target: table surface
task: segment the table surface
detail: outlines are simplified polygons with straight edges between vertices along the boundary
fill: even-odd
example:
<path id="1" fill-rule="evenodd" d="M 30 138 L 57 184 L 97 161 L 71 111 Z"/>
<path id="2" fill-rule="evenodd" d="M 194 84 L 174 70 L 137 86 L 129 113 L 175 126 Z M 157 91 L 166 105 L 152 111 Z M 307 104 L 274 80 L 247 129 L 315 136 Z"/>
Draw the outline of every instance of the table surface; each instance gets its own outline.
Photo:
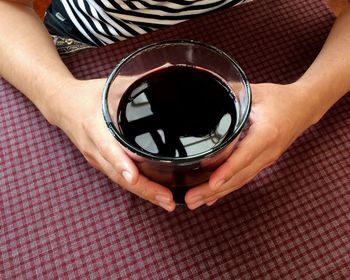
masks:
<path id="1" fill-rule="evenodd" d="M 32 104 L 2 78 L 0 82 L 0 137 L 1 153 L 0 198 L 0 279 L 7 279 L 350 279 L 350 96 L 343 97 L 324 117 L 320 122 L 306 131 L 274 165 L 260 173 L 252 182 L 218 202 L 214 207 L 203 207 L 195 211 L 180 208 L 170 214 L 124 191 L 88 165 L 77 150 L 60 130 L 49 125 Z M 265 0 L 257 1 L 227 10 L 218 12 L 106 47 L 86 50 L 63 57 L 65 63 L 78 78 L 86 79 L 106 76 L 120 58 L 143 45 L 165 39 L 196 39 L 215 45 L 232 55 L 239 63 L 253 82 L 267 82 L 288 83 L 299 77 L 314 59 L 326 38 L 334 19 L 323 2 L 316 0 Z"/>

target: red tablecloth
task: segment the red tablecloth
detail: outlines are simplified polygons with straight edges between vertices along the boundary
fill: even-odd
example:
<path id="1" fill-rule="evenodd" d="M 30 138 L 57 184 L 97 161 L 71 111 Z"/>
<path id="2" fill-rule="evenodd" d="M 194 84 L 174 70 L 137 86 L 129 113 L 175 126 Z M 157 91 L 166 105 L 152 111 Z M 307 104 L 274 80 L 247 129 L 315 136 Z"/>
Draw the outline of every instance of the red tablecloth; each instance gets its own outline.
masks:
<path id="1" fill-rule="evenodd" d="M 350 95 L 341 99 L 321 121 L 304 133 L 276 164 L 262 172 L 248 185 L 223 199 L 211 208 L 203 207 L 195 211 L 180 209 L 170 214 L 130 194 L 113 184 L 103 175 L 91 168 L 62 132 L 48 124 L 32 104 L 4 80 L 0 80 L 0 130 L 1 160 L 0 189 L 0 279 L 232 279 L 350 279 Z M 64 57 L 64 61 L 76 76 L 83 79 L 106 76 L 121 57 L 141 46 L 158 40 L 184 38 L 204 41 L 223 49 L 238 60 L 252 82 L 290 82 L 302 74 L 318 53 L 334 20 L 324 3 L 318 0 L 269 0 L 261 1 L 257 0 L 252 3 L 198 18 L 194 20 L 103 48 L 86 50 Z"/>

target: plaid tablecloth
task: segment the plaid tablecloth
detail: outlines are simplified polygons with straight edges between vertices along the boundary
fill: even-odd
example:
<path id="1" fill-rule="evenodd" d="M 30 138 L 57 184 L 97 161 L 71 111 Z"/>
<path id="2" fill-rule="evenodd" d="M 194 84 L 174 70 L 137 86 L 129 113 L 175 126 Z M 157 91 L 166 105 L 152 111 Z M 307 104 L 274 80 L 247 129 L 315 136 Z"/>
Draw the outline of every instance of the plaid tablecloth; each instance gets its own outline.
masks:
<path id="1" fill-rule="evenodd" d="M 170 214 L 124 191 L 88 165 L 80 154 L 61 131 L 49 125 L 30 102 L 5 81 L 0 80 L 0 133 L 1 161 L 0 192 L 0 279 L 253 279 L 350 279 L 350 94 L 340 100 L 319 123 L 305 132 L 282 157 L 277 163 L 259 174 L 251 183 L 210 207 L 203 207 L 195 211 L 180 208 Z M 302 74 L 318 53 L 330 29 L 334 19 L 321 0 L 257 0 L 252 3 L 198 18 L 194 20 L 103 48 L 86 50 L 62 58 L 76 76 L 83 79 L 106 76 L 120 58 L 140 46 L 160 40 L 182 38 L 201 40 L 221 48 L 236 58 L 252 82 L 291 82 Z"/>

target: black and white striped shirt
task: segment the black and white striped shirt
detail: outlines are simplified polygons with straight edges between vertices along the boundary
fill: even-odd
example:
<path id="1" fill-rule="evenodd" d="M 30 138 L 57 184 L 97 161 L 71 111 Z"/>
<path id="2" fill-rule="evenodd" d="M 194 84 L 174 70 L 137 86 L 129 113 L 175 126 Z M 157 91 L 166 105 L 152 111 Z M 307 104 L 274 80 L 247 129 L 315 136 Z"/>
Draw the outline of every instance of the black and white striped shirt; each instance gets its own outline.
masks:
<path id="1" fill-rule="evenodd" d="M 135 1 L 131 0 L 61 0 L 62 3 L 70 19 L 83 36 L 94 45 L 105 45 L 120 40 L 136 36 L 161 27 L 178 23 L 194 17 L 194 16 L 207 13 L 216 10 L 236 5 L 248 1 L 244 0 L 175 0 L 171 1 L 157 0 L 139 0 Z"/>

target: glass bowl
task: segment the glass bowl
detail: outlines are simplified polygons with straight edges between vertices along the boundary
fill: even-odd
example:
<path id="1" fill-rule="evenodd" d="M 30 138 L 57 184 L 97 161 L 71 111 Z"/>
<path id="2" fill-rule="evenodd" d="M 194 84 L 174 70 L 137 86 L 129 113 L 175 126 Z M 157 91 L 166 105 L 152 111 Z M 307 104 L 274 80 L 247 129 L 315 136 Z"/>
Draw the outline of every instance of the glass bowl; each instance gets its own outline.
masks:
<path id="1" fill-rule="evenodd" d="M 167 187 L 171 190 L 177 203 L 184 203 L 185 193 L 191 188 L 208 180 L 211 173 L 230 156 L 241 132 L 248 119 L 252 99 L 249 81 L 241 68 L 229 55 L 217 48 L 205 43 L 189 40 L 159 42 L 141 48 L 120 60 L 107 79 L 103 92 L 102 111 L 107 126 L 117 141 L 146 177 Z"/>

